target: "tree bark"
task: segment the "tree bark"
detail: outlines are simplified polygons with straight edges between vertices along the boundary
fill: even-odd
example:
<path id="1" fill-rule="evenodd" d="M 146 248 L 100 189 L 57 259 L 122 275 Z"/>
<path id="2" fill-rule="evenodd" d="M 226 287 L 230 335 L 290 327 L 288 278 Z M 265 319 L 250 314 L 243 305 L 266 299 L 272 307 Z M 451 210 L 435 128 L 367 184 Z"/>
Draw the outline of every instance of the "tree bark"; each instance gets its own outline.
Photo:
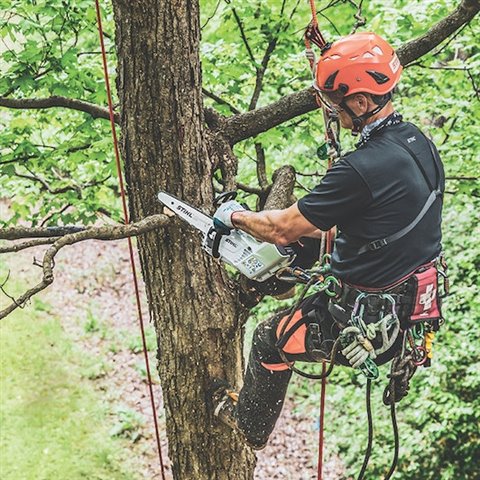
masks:
<path id="1" fill-rule="evenodd" d="M 242 376 L 242 325 L 247 315 L 222 268 L 201 253 L 200 237 L 184 224 L 175 219 L 159 232 L 148 233 L 137 240 L 151 317 L 157 332 L 158 346 L 158 364 L 165 404 L 170 455 L 175 479 L 182 480 L 253 479 L 254 456 L 230 430 L 213 421 L 206 400 L 210 377 L 223 377 L 240 384 Z M 197 1 L 177 0 L 147 0 L 140 2 L 114 0 L 118 61 L 118 87 L 121 109 L 122 146 L 132 219 L 142 218 L 162 211 L 156 196 L 159 190 L 164 190 L 198 206 L 211 206 L 213 201 L 212 164 L 209 158 L 204 124 L 199 53 L 199 7 Z"/>

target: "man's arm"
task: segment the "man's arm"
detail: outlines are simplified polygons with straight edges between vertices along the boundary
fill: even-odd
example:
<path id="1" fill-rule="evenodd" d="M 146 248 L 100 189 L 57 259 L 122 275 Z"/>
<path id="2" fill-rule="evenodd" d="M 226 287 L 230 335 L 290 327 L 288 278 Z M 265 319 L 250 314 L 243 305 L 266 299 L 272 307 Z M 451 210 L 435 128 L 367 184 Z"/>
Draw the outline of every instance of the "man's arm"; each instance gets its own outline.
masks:
<path id="1" fill-rule="evenodd" d="M 300 212 L 296 203 L 289 208 L 281 210 L 267 210 L 259 212 L 253 212 L 245 210 L 235 211 L 231 216 L 231 220 L 234 226 L 250 234 L 259 240 L 279 245 L 285 246 L 296 241 L 303 236 L 312 236 L 317 237 L 319 231 L 317 227 L 310 223 Z"/>

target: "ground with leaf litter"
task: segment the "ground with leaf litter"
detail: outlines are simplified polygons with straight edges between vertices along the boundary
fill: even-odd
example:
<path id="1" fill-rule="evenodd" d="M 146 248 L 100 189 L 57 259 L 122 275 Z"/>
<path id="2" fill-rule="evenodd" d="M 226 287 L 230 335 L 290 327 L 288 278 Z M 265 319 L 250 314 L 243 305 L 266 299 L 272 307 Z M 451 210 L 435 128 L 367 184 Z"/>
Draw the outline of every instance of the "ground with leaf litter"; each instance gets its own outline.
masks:
<path id="1" fill-rule="evenodd" d="M 89 241 L 61 251 L 56 258 L 55 282 L 41 297 L 62 320 L 63 328 L 79 347 L 85 350 L 92 360 L 91 366 L 85 373 L 86 378 L 94 384 L 108 404 L 112 427 L 109 434 L 124 438 L 132 457 L 138 459 L 138 477 L 144 479 L 160 479 L 159 467 L 146 374 L 126 241 L 108 243 Z M 296 413 L 293 408 L 294 400 L 290 396 L 287 401 L 282 416 L 266 449 L 257 454 L 258 461 L 255 478 L 259 480 L 308 480 L 317 478 L 317 450 L 318 424 L 314 417 Z M 161 391 L 156 370 L 154 329 L 149 325 L 147 335 L 157 413 L 160 420 L 162 447 L 167 479 L 172 478 L 168 459 Z M 40 277 L 40 269 L 31 265 L 33 258 L 40 259 L 45 247 L 25 251 L 10 257 L 9 264 L 21 265 L 20 271 L 12 272 L 22 277 L 30 285 Z M 330 455 L 327 450 L 323 476 L 325 480 L 346 479 L 339 458 Z M 142 308 L 147 319 L 148 313 L 145 303 Z"/>

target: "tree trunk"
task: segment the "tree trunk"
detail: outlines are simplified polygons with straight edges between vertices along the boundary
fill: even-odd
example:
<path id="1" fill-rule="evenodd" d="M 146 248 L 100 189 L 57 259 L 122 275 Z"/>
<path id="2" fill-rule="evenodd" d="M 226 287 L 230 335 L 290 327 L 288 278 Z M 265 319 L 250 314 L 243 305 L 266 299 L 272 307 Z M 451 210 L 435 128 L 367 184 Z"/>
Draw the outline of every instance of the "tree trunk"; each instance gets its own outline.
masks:
<path id="1" fill-rule="evenodd" d="M 211 376 L 219 376 L 240 384 L 242 376 L 242 325 L 248 313 L 242 307 L 223 269 L 201 252 L 200 236 L 176 218 L 166 229 L 140 237 L 138 244 L 151 317 L 157 330 L 159 369 L 165 404 L 170 458 L 173 464 L 174 478 L 180 480 L 253 479 L 254 456 L 230 430 L 213 421 L 206 402 L 206 394 Z M 204 125 L 199 54 L 199 7 L 197 1 L 177 0 L 148 0 L 137 2 L 114 0 L 117 51 L 119 64 L 118 87 L 121 106 L 122 145 L 132 220 L 161 212 L 156 193 L 162 189 L 198 206 L 212 205 L 212 164 L 208 157 Z"/>

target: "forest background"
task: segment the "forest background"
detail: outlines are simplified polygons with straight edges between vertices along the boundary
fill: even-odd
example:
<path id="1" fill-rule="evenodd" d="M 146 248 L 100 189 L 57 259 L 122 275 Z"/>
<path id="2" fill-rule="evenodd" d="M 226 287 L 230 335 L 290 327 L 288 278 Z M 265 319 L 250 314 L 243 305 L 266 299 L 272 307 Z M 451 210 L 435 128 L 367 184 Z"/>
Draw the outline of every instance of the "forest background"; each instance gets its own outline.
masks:
<path id="1" fill-rule="evenodd" d="M 410 394 L 401 404 L 400 423 L 403 450 L 397 479 L 472 479 L 480 477 L 480 444 L 477 427 L 480 423 L 479 334 L 480 303 L 478 297 L 480 259 L 478 210 L 480 190 L 478 179 L 480 144 L 478 140 L 480 56 L 478 18 L 472 22 L 405 70 L 394 102 L 404 118 L 420 126 L 436 142 L 446 167 L 447 183 L 444 219 L 444 245 L 450 269 L 451 295 L 445 303 L 446 325 L 436 338 L 434 366 L 416 375 Z M 2 200 L 0 221 L 2 228 L 18 224 L 36 226 L 122 221 L 108 121 L 72 109 L 0 110 L 0 193 Z M 282 96 L 309 87 L 310 76 L 302 45 L 303 29 L 310 19 L 306 2 L 245 2 L 201 1 L 201 57 L 205 104 L 226 115 L 250 109 L 257 78 L 255 72 L 271 46 L 257 106 L 267 105 Z M 22 98 L 64 96 L 102 105 L 106 104 L 93 1 L 1 1 L 0 96 Z M 70 329 L 58 326 L 69 320 L 58 307 L 54 311 L 60 322 L 49 328 L 50 310 L 40 299 L 2 321 L 2 420 L 1 459 L 2 478 L 39 478 L 38 465 L 24 466 L 31 475 L 17 476 L 26 439 L 35 439 L 35 449 L 44 453 L 50 415 L 39 426 L 23 421 L 11 396 L 15 387 L 12 378 L 27 378 L 47 385 L 51 358 L 32 362 L 32 353 L 42 359 L 45 351 L 39 344 L 31 345 L 35 322 L 47 322 L 47 330 L 58 343 Z M 299 197 L 318 182 L 327 167 L 323 152 L 323 125 L 320 113 L 309 113 L 234 146 L 239 162 L 237 180 L 244 200 L 256 207 L 257 171 L 259 144 L 265 159 L 267 178 L 288 159 L 297 172 L 295 195 Z M 329 386 L 328 456 L 338 455 L 349 473 L 360 462 L 366 440 L 362 380 L 353 372 L 337 371 Z M 378 1 L 362 2 L 363 30 L 374 31 L 398 46 L 421 34 L 456 7 L 459 1 Z M 98 415 L 105 436 L 95 440 L 105 446 L 105 456 L 96 456 L 89 468 L 100 478 L 136 478 L 127 465 L 121 474 L 107 447 L 112 440 L 111 453 L 129 446 L 114 441 L 123 434 L 122 442 L 137 441 L 129 425 L 138 421 L 134 410 L 102 415 L 94 408 L 91 415 Z M 329 40 L 349 33 L 355 24 L 359 4 L 348 1 L 318 2 L 323 31 Z M 379 478 L 389 462 L 392 440 L 386 411 L 379 409 L 372 478 Z M 295 410 L 305 417 L 317 415 L 318 389 L 297 379 L 289 393 L 298 399 Z M 1 265 L 2 288 L 11 293 L 23 289 L 14 269 L 15 255 L 11 253 Z M 104 5 L 107 50 L 111 76 L 115 77 L 114 24 L 109 3 Z M 59 420 L 66 419 L 73 396 L 91 406 L 96 402 L 71 382 L 64 385 L 65 409 Z M 286 304 L 267 298 L 256 309 L 248 326 Z M 101 331 L 94 313 L 86 313 L 81 321 L 86 331 Z M 67 447 L 49 462 L 67 466 L 72 453 Z M 71 450 L 80 449 L 77 435 L 71 435 Z M 344 149 L 353 146 L 352 138 L 343 134 Z M 310 437 L 313 463 L 316 437 Z M 39 397 L 35 415 L 44 410 Z M 62 285 L 54 283 L 50 290 L 61 290 Z M 374 401 L 380 405 L 379 388 Z M 93 424 L 84 430 L 97 430 Z M 61 261 L 68 266 L 68 255 Z"/>

